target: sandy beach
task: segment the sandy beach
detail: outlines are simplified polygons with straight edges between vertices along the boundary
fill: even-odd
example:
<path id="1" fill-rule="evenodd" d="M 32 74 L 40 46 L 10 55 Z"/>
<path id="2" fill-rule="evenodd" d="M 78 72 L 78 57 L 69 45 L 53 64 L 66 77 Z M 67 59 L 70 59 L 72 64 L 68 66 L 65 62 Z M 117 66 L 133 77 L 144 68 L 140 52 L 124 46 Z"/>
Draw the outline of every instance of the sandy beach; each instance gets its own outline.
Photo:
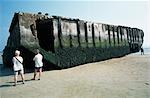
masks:
<path id="1" fill-rule="evenodd" d="M 16 87 L 12 86 L 13 84 L 13 76 L 11 71 L 12 70 L 1 67 L 0 88 L 0 94 L 1 98 L 150 98 L 150 54 L 140 55 L 140 53 L 135 53 L 137 54 L 131 54 L 124 57 L 118 58 L 116 58 L 109 60 L 93 63 L 86 64 L 68 69 L 60 70 L 47 71 L 43 72 L 42 79 L 40 80 L 30 81 L 31 77 L 32 79 L 33 73 L 26 73 L 25 76 L 26 80 L 25 85 L 18 81 L 18 85 Z"/>

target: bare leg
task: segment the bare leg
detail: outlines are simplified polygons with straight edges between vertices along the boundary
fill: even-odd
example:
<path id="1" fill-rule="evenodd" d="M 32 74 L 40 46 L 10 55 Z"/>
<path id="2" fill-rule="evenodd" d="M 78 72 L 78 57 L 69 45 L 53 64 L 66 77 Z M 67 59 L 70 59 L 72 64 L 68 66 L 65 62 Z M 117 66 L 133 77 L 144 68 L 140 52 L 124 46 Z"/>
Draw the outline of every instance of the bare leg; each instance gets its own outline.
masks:
<path id="1" fill-rule="evenodd" d="M 37 69 L 35 69 L 34 74 L 34 76 L 32 80 L 36 80 L 35 79 L 37 73 Z"/>
<path id="2" fill-rule="evenodd" d="M 15 72 L 14 79 L 14 86 L 16 86 L 17 82 L 18 72 Z"/>
<path id="3" fill-rule="evenodd" d="M 38 79 L 39 81 L 42 74 L 42 68 L 40 68 L 39 71 L 39 79 Z"/>
<path id="4" fill-rule="evenodd" d="M 24 84 L 24 73 L 21 73 L 21 76 L 23 84 Z"/>

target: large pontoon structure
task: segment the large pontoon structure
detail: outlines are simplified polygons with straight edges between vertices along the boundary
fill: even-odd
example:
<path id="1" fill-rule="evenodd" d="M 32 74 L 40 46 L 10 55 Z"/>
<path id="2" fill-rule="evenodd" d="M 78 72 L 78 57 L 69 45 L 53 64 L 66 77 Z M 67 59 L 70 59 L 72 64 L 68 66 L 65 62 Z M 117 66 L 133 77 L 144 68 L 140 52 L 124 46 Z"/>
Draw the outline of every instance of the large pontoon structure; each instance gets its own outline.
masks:
<path id="1" fill-rule="evenodd" d="M 77 19 L 68 18 L 57 16 L 48 16 L 48 14 L 42 15 L 42 13 L 35 14 L 19 12 L 20 13 L 15 13 L 9 30 L 10 34 L 7 44 L 3 52 L 3 59 L 4 65 L 11 66 L 12 58 L 16 49 L 19 49 L 24 59 L 24 66 L 28 68 L 32 68 L 35 66 L 32 66 L 34 62 L 32 60 L 34 56 L 34 49 L 39 48 L 44 57 L 44 68 L 49 69 L 58 69 L 67 68 L 86 63 L 100 61 L 112 58 L 117 57 L 123 56 L 127 54 L 139 51 L 143 43 L 144 32 L 141 29 L 128 27 L 127 26 L 113 25 L 108 24 L 91 22 Z"/>

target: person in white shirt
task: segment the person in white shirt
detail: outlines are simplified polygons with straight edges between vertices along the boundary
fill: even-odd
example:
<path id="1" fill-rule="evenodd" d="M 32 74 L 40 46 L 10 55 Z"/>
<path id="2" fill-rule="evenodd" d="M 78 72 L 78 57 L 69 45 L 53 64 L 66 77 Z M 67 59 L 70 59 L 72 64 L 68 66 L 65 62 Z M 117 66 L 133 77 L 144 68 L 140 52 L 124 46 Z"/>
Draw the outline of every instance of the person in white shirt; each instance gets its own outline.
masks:
<path id="1" fill-rule="evenodd" d="M 19 72 L 20 74 L 22 79 L 23 85 L 24 83 L 24 72 L 23 63 L 23 59 L 20 55 L 20 51 L 16 50 L 15 53 L 15 55 L 12 60 L 13 62 L 14 78 L 14 83 L 15 81 L 14 85 L 15 87 L 17 83 L 17 79 Z"/>
<path id="2" fill-rule="evenodd" d="M 36 49 L 36 54 L 34 58 L 33 59 L 34 63 L 35 61 L 35 65 L 34 78 L 33 76 L 32 80 L 35 80 L 37 73 L 38 71 L 39 73 L 39 78 L 38 79 L 39 81 L 42 73 L 43 62 L 42 61 L 43 57 L 40 53 L 39 49 Z"/>

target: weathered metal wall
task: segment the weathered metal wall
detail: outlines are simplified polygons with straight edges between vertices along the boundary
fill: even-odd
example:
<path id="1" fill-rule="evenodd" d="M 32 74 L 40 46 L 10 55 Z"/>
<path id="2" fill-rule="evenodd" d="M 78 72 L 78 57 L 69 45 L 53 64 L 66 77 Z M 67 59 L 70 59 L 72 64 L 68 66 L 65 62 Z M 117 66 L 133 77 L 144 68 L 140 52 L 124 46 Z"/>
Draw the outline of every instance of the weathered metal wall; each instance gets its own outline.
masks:
<path id="1" fill-rule="evenodd" d="M 63 68 L 73 67 L 73 66 L 85 63 L 99 61 L 115 57 L 118 57 L 123 56 L 129 53 L 130 53 L 130 51 L 129 46 L 121 43 L 121 41 L 119 45 L 115 44 L 114 45 L 114 40 L 118 39 L 117 38 L 117 30 L 113 30 L 113 28 L 108 30 L 108 25 L 105 24 L 95 23 L 80 21 L 77 22 L 72 20 L 66 20 L 66 18 L 64 22 L 63 18 L 61 21 L 57 21 L 55 18 L 54 22 L 55 44 L 59 46 L 59 41 L 56 41 L 60 38 L 59 37 L 57 33 L 58 29 L 56 24 L 61 24 L 61 30 L 59 31 L 62 31 L 60 35 L 62 35 L 60 37 L 62 44 L 62 48 L 60 47 L 55 47 L 55 53 L 57 57 L 58 60 L 57 65 Z M 79 28 L 80 32 L 78 34 L 77 30 L 79 30 L 76 28 Z M 116 34 L 116 39 L 114 39 L 114 37 L 115 35 L 112 34 Z M 110 42 L 109 39 L 109 35 L 110 37 Z M 75 43 L 75 44 L 73 43 L 74 41 Z M 109 32 L 110 34 L 107 33 Z M 125 36 L 124 39 L 125 41 Z"/>

